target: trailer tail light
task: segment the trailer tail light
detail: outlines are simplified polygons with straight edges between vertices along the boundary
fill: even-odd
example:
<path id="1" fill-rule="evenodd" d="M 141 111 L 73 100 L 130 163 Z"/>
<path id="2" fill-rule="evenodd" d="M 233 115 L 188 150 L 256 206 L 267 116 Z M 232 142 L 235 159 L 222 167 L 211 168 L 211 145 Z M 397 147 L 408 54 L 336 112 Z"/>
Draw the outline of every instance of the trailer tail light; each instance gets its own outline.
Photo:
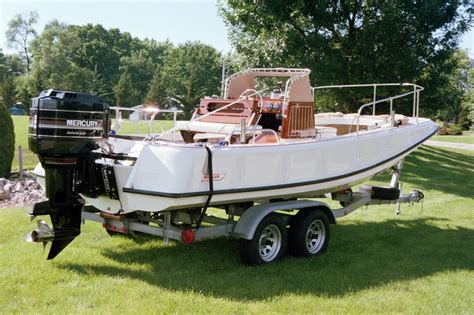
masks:
<path id="1" fill-rule="evenodd" d="M 181 236 L 182 241 L 186 244 L 191 244 L 195 239 L 195 233 L 190 229 L 186 229 L 182 231 Z"/>
<path id="2" fill-rule="evenodd" d="M 104 228 L 107 230 L 124 234 L 128 234 L 128 228 L 127 228 L 124 226 L 119 226 L 112 224 L 107 223 L 103 223 L 102 226 Z"/>

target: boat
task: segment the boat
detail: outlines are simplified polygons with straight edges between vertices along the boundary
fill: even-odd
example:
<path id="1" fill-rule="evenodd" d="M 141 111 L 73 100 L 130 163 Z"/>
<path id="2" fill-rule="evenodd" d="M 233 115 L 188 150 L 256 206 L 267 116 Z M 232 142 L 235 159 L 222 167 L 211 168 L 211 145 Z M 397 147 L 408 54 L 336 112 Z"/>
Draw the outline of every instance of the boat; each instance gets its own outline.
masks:
<path id="1" fill-rule="evenodd" d="M 29 137 L 31 149 L 39 155 L 41 162 L 34 171 L 46 187 L 49 202 L 36 206 L 32 215 L 50 214 L 57 229 L 55 239 L 59 240 L 59 230 L 65 231 L 65 240 L 80 233 L 76 223 L 84 203 L 92 206 L 104 216 L 124 216 L 136 214 L 159 217 L 161 213 L 204 213 L 208 207 L 228 208 L 235 205 L 245 209 L 255 204 L 317 197 L 348 190 L 395 166 L 437 131 L 437 125 L 428 118 L 419 117 L 419 98 L 423 87 L 415 84 L 403 83 L 322 86 L 311 87 L 309 69 L 272 68 L 268 69 L 248 69 L 226 78 L 222 97 L 213 96 L 202 98 L 190 121 L 177 121 L 178 110 L 151 109 L 150 129 L 156 115 L 165 113 L 173 116 L 173 128 L 156 134 L 124 135 L 116 133 L 121 121 L 121 112 L 129 109 L 109 106 L 96 97 L 80 93 L 52 90 L 45 91 L 32 101 Z M 358 88 L 374 88 L 374 101 L 362 105 L 356 113 L 314 113 L 315 94 L 324 89 Z M 396 104 L 400 98 L 413 98 L 413 112 L 411 117 L 395 113 Z M 404 93 L 381 99 L 376 99 L 376 89 L 384 86 L 398 86 Z M 388 111 L 386 115 L 376 114 L 376 109 Z M 113 127 L 110 116 L 115 113 L 115 122 Z M 55 250 L 62 250 L 64 241 Z M 372 114 L 362 114 L 370 109 Z M 198 229 L 202 218 L 196 222 Z"/>

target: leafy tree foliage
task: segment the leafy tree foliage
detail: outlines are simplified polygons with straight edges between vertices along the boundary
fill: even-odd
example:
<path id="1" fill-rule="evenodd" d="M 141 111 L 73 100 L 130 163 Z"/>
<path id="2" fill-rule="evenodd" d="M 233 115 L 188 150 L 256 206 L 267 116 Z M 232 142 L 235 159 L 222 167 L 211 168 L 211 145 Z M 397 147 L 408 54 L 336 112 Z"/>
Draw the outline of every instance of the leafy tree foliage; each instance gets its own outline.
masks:
<path id="1" fill-rule="evenodd" d="M 77 59 L 76 55 L 80 49 L 81 44 L 77 35 L 70 30 L 68 26 L 57 21 L 53 21 L 45 27 L 43 32 L 32 44 L 32 49 L 34 61 L 31 72 L 30 81 L 35 81 L 38 88 L 36 93 L 43 89 L 54 88 L 69 90 L 88 91 L 90 82 L 92 82 L 92 71 L 79 65 L 75 60 Z"/>
<path id="2" fill-rule="evenodd" d="M 233 0 L 221 6 L 221 13 L 227 23 L 233 44 L 242 56 L 241 60 L 242 64 L 252 66 L 280 66 L 307 67 L 313 70 L 312 77 L 313 83 L 319 85 L 348 83 L 401 82 L 414 81 L 432 86 L 425 93 L 425 98 L 435 102 L 430 102 L 431 113 L 442 107 L 444 102 L 436 99 L 431 95 L 444 81 L 437 81 L 436 74 L 439 70 L 449 71 L 448 59 L 457 46 L 459 36 L 467 30 L 473 19 L 474 4 L 467 0 L 406 1 L 402 0 L 389 1 L 335 0 L 320 1 L 246 0 Z M 335 98 L 349 104 L 352 110 L 357 108 L 364 92 L 349 93 L 341 92 Z"/>
<path id="3" fill-rule="evenodd" d="M 136 38 L 132 38 L 130 34 L 121 32 L 117 29 L 106 29 L 99 25 L 88 24 L 84 26 L 68 25 L 53 21 L 46 26 L 44 30 L 31 45 L 34 60 L 30 76 L 18 83 L 17 94 L 26 100 L 26 95 L 32 96 L 44 89 L 53 88 L 86 92 L 95 94 L 113 103 L 128 106 L 140 104 L 148 93 L 148 87 L 157 69 L 162 66 L 167 51 L 172 48 L 172 44 L 168 42 L 159 43 L 153 40 L 140 40 Z"/>
<path id="4" fill-rule="evenodd" d="M 0 52 L 0 99 L 3 104 L 8 107 L 16 103 L 17 99 L 16 94 L 16 83 L 15 81 L 17 76 L 21 75 L 24 69 L 21 58 L 17 55 L 5 55 Z"/>
<path id="5" fill-rule="evenodd" d="M 170 97 L 182 104 L 182 108 L 188 117 L 191 115 L 200 98 L 206 95 L 211 95 L 219 93 L 221 67 L 221 55 L 213 47 L 197 42 L 188 42 L 178 46 L 167 54 L 164 60 L 163 67 L 157 70 L 150 85 L 148 96 L 148 100 L 161 104 L 169 103 Z"/>
<path id="6" fill-rule="evenodd" d="M 430 116 L 444 120 L 450 120 L 455 123 L 459 123 L 460 116 L 465 110 L 464 116 L 467 116 L 469 92 L 472 87 L 469 83 L 470 78 L 469 74 L 472 69 L 471 61 L 465 51 L 459 50 L 451 54 L 449 58 L 442 63 L 429 65 L 426 72 L 422 78 L 423 81 L 427 83 L 426 88 L 433 91 L 429 94 L 426 100 L 428 104 L 442 102 L 441 106 L 437 108 L 432 108 L 428 107 L 425 111 L 429 111 Z"/>
<path id="7" fill-rule="evenodd" d="M 147 40 L 139 50 L 134 51 L 128 56 L 122 57 L 120 61 L 120 80 L 114 88 L 117 103 L 123 106 L 136 105 L 142 103 L 148 92 L 150 83 L 153 79 L 154 73 L 160 70 L 164 62 L 164 58 L 172 46 L 170 42 L 159 43 Z"/>
<path id="8" fill-rule="evenodd" d="M 8 29 L 6 32 L 7 41 L 9 46 L 17 49 L 24 58 L 26 62 L 26 68 L 29 73 L 31 61 L 28 48 L 30 42 L 37 34 L 34 27 L 38 20 L 38 16 L 37 12 L 32 11 L 34 12 L 30 12 L 28 16 L 24 16 L 17 14 L 8 24 Z"/>

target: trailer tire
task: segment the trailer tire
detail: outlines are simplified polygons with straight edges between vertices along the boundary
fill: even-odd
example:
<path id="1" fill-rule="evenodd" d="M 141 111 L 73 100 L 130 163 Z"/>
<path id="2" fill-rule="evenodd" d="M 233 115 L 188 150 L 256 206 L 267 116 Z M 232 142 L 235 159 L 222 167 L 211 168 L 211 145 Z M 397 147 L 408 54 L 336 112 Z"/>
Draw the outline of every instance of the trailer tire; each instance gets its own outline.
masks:
<path id="1" fill-rule="evenodd" d="M 362 192 L 366 192 L 370 193 L 372 198 L 376 199 L 385 200 L 397 200 L 400 196 L 400 191 L 398 188 L 390 187 L 375 186 L 365 185 L 361 185 L 359 190 Z"/>
<path id="2" fill-rule="evenodd" d="M 314 209 L 312 210 L 300 210 L 298 213 L 292 220 L 289 231 L 289 250 L 292 255 L 301 257 L 316 256 L 325 252 L 329 244 L 330 234 L 330 224 L 327 215 L 320 209 Z"/>
<path id="3" fill-rule="evenodd" d="M 282 218 L 278 215 L 274 213 L 271 213 L 262 220 L 258 226 L 252 239 L 251 240 L 241 239 L 239 243 L 240 256 L 243 264 L 248 265 L 262 265 L 269 264 L 281 260 L 286 253 L 287 249 L 287 240 L 288 238 L 285 224 Z"/>

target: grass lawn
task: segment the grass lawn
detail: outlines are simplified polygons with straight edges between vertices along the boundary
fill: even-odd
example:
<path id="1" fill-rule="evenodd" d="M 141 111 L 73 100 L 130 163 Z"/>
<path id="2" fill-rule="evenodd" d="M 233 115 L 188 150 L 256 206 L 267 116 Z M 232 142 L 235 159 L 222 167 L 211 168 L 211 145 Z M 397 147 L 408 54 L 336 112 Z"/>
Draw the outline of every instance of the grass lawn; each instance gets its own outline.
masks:
<path id="1" fill-rule="evenodd" d="M 35 154 L 29 150 L 28 145 L 28 130 L 29 116 L 12 116 L 14 124 L 15 132 L 15 153 L 12 167 L 12 171 L 18 171 L 19 169 L 18 150 L 18 146 L 21 145 L 23 150 L 23 165 L 24 169 L 33 169 L 39 161 Z"/>
<path id="2" fill-rule="evenodd" d="M 0 209 L 1 230 L 0 235 L 0 313 L 18 313 L 265 313 L 407 313 L 474 314 L 474 152 L 460 151 L 429 147 L 423 147 L 407 158 L 402 176 L 404 189 L 419 188 L 425 192 L 425 203 L 412 207 L 402 206 L 402 216 L 393 215 L 394 206 L 374 206 L 367 209 L 361 209 L 342 219 L 333 228 L 328 252 L 320 257 L 298 259 L 289 257 L 280 263 L 265 267 L 244 267 L 240 265 L 236 242 L 222 239 L 202 241 L 190 246 L 173 243 L 165 245 L 159 240 L 147 236 L 127 237 L 109 237 L 99 224 L 91 222 L 85 224 L 81 235 L 53 261 L 45 261 L 47 253 L 40 246 L 23 242 L 25 234 L 36 227 L 25 215 L 26 208 Z M 379 180 L 387 181 L 389 175 L 382 175 Z"/>
<path id="3" fill-rule="evenodd" d="M 474 144 L 474 136 L 464 136 L 458 135 L 460 136 L 434 136 L 429 140 L 437 141 L 450 142 L 457 143 L 461 143 Z"/>

